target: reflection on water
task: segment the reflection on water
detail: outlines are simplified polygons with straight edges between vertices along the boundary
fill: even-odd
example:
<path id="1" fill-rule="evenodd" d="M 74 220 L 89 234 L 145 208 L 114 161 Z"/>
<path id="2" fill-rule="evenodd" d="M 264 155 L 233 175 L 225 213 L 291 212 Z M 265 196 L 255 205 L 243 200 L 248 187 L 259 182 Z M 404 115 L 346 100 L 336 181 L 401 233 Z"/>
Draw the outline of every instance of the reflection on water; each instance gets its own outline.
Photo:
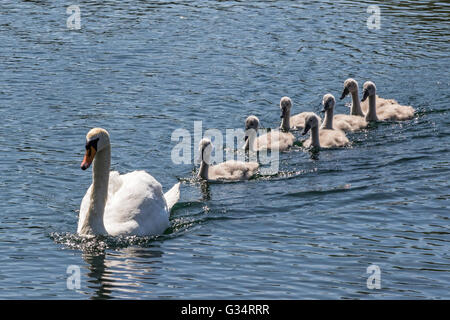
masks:
<path id="1" fill-rule="evenodd" d="M 82 256 L 88 267 L 88 271 L 86 275 L 89 278 L 87 286 L 93 293 L 87 293 L 91 299 L 105 299 L 125 297 L 128 295 L 134 295 L 139 293 L 143 283 L 149 286 L 153 286 L 157 285 L 156 278 L 154 274 L 158 271 L 152 266 L 161 263 L 162 251 L 158 250 L 158 247 L 154 248 L 127 247 L 114 252 L 96 254 L 88 253 L 83 253 Z"/>

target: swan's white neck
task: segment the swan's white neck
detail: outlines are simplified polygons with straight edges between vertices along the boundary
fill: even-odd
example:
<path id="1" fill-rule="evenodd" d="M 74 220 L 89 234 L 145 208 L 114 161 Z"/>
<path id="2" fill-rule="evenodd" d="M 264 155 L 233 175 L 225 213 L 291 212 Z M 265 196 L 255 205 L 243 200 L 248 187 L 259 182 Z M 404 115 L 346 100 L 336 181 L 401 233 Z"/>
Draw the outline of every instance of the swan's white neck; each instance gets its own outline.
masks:
<path id="1" fill-rule="evenodd" d="M 319 130 L 318 126 L 315 126 L 311 128 L 311 146 L 314 147 L 320 148 L 319 134 Z"/>
<path id="2" fill-rule="evenodd" d="M 329 108 L 325 113 L 325 115 L 323 123 L 321 127 L 323 129 L 328 129 L 332 130 L 333 128 L 333 108 Z"/>
<path id="3" fill-rule="evenodd" d="M 93 163 L 93 184 L 89 208 L 87 214 L 80 231 L 81 234 L 93 234 L 91 235 L 107 234 L 103 221 L 104 211 L 107 200 L 110 168 L 111 156 L 111 148 L 109 145 L 97 152 Z"/>
<path id="4" fill-rule="evenodd" d="M 369 96 L 369 110 L 365 117 L 366 121 L 378 121 L 378 118 L 376 112 L 376 94 Z"/>
<path id="5" fill-rule="evenodd" d="M 353 92 L 352 93 L 352 100 L 351 115 L 364 116 L 364 114 L 362 111 L 360 104 L 358 90 L 357 90 Z"/>
<path id="6" fill-rule="evenodd" d="M 281 129 L 286 132 L 288 132 L 290 129 L 290 110 L 287 110 L 283 116 L 281 125 Z"/>

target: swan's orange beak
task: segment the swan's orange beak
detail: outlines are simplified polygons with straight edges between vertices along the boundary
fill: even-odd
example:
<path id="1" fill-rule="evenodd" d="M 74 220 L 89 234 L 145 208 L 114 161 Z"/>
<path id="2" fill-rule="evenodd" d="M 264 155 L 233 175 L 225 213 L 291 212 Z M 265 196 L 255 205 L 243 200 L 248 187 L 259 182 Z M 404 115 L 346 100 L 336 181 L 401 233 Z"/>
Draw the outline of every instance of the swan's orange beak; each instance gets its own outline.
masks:
<path id="1" fill-rule="evenodd" d="M 89 146 L 86 150 L 86 151 L 81 167 L 82 170 L 86 170 L 90 166 L 94 159 L 96 152 L 95 148 L 93 146 Z"/>

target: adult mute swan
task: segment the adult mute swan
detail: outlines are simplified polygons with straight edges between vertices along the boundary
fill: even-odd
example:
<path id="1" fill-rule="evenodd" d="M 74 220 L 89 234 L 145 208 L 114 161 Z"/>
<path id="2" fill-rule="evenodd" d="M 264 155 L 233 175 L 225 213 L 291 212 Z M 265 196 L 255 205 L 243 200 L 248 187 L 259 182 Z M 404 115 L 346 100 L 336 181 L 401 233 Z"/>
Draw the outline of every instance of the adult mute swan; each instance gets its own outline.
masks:
<path id="1" fill-rule="evenodd" d="M 302 133 L 303 136 L 311 129 L 311 135 L 308 140 L 304 141 L 303 146 L 307 148 L 311 147 L 318 148 L 328 148 L 341 147 L 345 146 L 350 143 L 344 132 L 340 130 L 334 129 L 329 129 L 323 128 L 319 129 L 319 119 L 315 114 L 308 116 L 305 120 L 305 127 Z"/>
<path id="2" fill-rule="evenodd" d="M 251 115 L 246 119 L 245 126 L 246 133 L 245 140 L 245 144 L 244 149 L 247 150 L 251 149 L 252 151 L 271 150 L 285 151 L 286 150 L 293 145 L 295 138 L 292 133 L 288 132 L 284 132 L 277 129 L 268 132 L 258 137 L 256 137 L 260 123 L 258 117 Z"/>
<path id="3" fill-rule="evenodd" d="M 209 181 L 226 180 L 247 180 L 257 173 L 259 166 L 259 164 L 255 162 L 246 162 L 231 160 L 215 165 L 210 164 L 211 160 L 210 160 L 212 148 L 212 144 L 210 140 L 204 137 L 199 144 L 199 150 L 201 157 L 201 165 L 198 173 L 198 177 Z"/>
<path id="4" fill-rule="evenodd" d="M 407 120 L 413 118 L 415 111 L 413 107 L 400 105 L 396 100 L 392 99 L 385 99 L 381 98 L 376 95 L 376 87 L 374 83 L 370 81 L 364 82 L 363 91 L 363 96 L 360 102 L 364 102 L 369 97 L 368 104 L 363 105 L 363 109 L 365 106 L 368 110 L 365 117 L 366 121 L 378 121 L 389 120 L 398 121 Z"/>
<path id="5" fill-rule="evenodd" d="M 169 226 L 169 211 L 179 199 L 179 191 L 180 183 L 175 184 L 166 194 L 163 194 L 161 183 L 144 171 L 136 171 L 122 175 L 117 172 L 110 172 L 111 153 L 110 138 L 108 132 L 101 128 L 94 128 L 89 131 L 86 137 L 86 152 L 80 168 L 85 171 L 93 162 L 93 181 L 86 193 L 81 204 L 77 233 L 81 235 L 109 235 L 113 236 L 126 235 L 148 236 L 162 234 Z"/>

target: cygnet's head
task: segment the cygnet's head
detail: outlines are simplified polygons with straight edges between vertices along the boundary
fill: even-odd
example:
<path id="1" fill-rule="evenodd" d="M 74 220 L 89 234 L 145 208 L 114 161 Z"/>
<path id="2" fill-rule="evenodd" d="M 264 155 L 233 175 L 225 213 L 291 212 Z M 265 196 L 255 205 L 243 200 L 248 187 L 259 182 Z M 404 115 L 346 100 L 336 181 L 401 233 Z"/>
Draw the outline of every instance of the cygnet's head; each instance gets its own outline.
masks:
<path id="1" fill-rule="evenodd" d="M 351 78 L 348 79 L 344 81 L 344 88 L 342 94 L 340 98 L 341 100 L 345 98 L 349 93 L 354 93 L 358 91 L 358 85 L 357 81 Z"/>
<path id="2" fill-rule="evenodd" d="M 252 115 L 251 115 L 246 119 L 245 124 L 245 130 L 254 129 L 254 130 L 258 130 L 259 126 L 259 120 L 256 116 Z"/>
<path id="3" fill-rule="evenodd" d="M 322 105 L 323 103 L 323 108 L 322 112 L 325 112 L 329 110 L 334 108 L 336 101 L 335 102 L 335 97 L 331 94 L 328 93 L 323 96 Z"/>
<path id="4" fill-rule="evenodd" d="M 86 170 L 92 163 L 95 157 L 96 153 L 101 151 L 108 146 L 110 146 L 110 142 L 109 133 L 105 129 L 101 128 L 93 128 L 87 133 L 86 138 L 86 143 L 85 147 L 86 151 L 81 167 L 82 170 Z"/>
<path id="5" fill-rule="evenodd" d="M 363 95 L 361 100 L 362 102 L 366 100 L 368 98 L 366 97 L 372 96 L 376 94 L 376 87 L 374 83 L 370 81 L 366 81 L 363 86 Z"/>
<path id="6" fill-rule="evenodd" d="M 319 119 L 316 115 L 312 114 L 308 116 L 307 116 L 305 120 L 305 125 L 302 135 L 305 135 L 310 129 L 318 126 L 319 124 Z"/>
<path id="7" fill-rule="evenodd" d="M 280 101 L 280 107 L 281 113 L 280 118 L 283 118 L 289 114 L 292 106 L 292 102 L 290 98 L 285 96 L 286 97 L 282 97 Z"/>
<path id="8" fill-rule="evenodd" d="M 200 140 L 199 145 L 200 160 L 205 162 L 209 164 L 212 150 L 212 144 L 211 140 L 207 138 L 204 138 Z"/>
<path id="9" fill-rule="evenodd" d="M 257 133 L 259 126 L 259 120 L 256 116 L 252 115 L 248 117 L 247 118 L 245 122 L 245 137 L 244 139 L 246 143 L 249 138 L 249 136 L 251 136 L 255 137 Z M 246 144 L 245 148 L 248 149 L 248 144 Z"/>

